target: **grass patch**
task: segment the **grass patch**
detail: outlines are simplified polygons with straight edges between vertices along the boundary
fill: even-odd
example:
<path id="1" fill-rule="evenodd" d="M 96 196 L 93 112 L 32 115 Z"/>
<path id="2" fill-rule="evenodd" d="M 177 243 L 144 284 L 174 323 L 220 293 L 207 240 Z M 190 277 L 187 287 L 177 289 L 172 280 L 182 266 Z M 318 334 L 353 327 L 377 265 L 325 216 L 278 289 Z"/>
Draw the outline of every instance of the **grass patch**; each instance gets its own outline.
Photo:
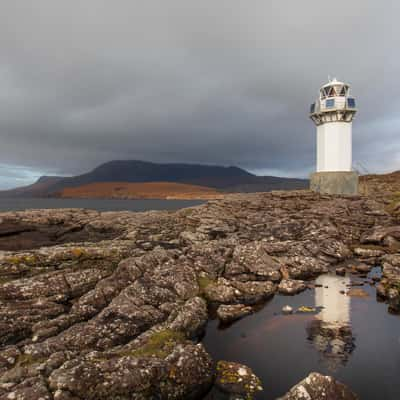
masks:
<path id="1" fill-rule="evenodd" d="M 46 362 L 47 358 L 40 357 L 36 357 L 30 354 L 25 354 L 25 353 L 19 355 L 16 361 L 16 366 L 19 367 L 26 367 L 34 364 Z"/>
<path id="2" fill-rule="evenodd" d="M 28 266 L 32 266 L 36 265 L 39 261 L 37 257 L 34 255 L 23 255 L 19 256 L 15 255 L 16 256 L 12 256 L 5 258 L 5 262 L 12 265 L 19 265 L 23 264 Z"/>
<path id="3" fill-rule="evenodd" d="M 202 292 L 210 285 L 215 284 L 216 281 L 215 280 L 210 278 L 207 276 L 199 276 L 197 279 L 200 290 Z"/>
<path id="4" fill-rule="evenodd" d="M 125 351 L 118 354 L 122 356 L 139 357 L 151 357 L 164 358 L 168 356 L 171 352 L 177 343 L 182 343 L 186 339 L 184 334 L 170 329 L 167 329 L 155 332 L 148 338 L 146 343 L 139 348 L 129 351 Z"/>
<path id="5" fill-rule="evenodd" d="M 202 298 L 206 300 L 207 304 L 209 301 L 209 299 L 206 293 L 207 286 L 208 287 L 216 284 L 216 280 L 211 278 L 207 276 L 199 276 L 197 279 L 197 280 L 199 287 L 199 294 Z"/>

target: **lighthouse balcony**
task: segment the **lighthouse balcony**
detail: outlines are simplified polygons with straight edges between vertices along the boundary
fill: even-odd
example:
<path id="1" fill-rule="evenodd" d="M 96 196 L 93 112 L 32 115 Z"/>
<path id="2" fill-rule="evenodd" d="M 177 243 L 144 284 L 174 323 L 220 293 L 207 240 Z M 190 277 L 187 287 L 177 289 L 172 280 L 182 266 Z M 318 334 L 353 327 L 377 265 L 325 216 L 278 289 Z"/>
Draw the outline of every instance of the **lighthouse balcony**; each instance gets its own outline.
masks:
<path id="1" fill-rule="evenodd" d="M 335 110 L 323 111 L 316 113 L 310 113 L 310 117 L 317 126 L 321 125 L 325 123 L 336 122 L 352 122 L 353 119 L 356 112 L 355 110 L 343 109 L 333 109 Z"/>
<path id="2" fill-rule="evenodd" d="M 340 121 L 351 122 L 356 111 L 356 106 L 355 99 L 351 97 L 345 97 L 340 96 L 336 97 L 332 97 L 318 100 L 310 106 L 310 117 L 317 125 L 326 122 Z"/>

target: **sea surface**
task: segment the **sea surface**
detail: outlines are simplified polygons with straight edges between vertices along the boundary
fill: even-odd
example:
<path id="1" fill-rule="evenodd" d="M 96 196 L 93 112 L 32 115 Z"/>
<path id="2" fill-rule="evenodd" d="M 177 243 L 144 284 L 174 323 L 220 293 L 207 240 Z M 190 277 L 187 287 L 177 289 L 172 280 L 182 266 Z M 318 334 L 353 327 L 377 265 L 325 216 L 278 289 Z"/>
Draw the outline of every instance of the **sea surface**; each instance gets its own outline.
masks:
<path id="1" fill-rule="evenodd" d="M 105 199 L 69 199 L 47 198 L 0 198 L 0 212 L 9 211 L 21 211 L 29 209 L 48 209 L 71 208 L 80 208 L 91 209 L 101 211 L 137 211 L 160 210 L 175 210 L 196 205 L 203 204 L 205 200 L 165 200 L 155 199 L 133 200 Z"/>
<path id="2" fill-rule="evenodd" d="M 203 343 L 215 360 L 224 360 L 240 362 L 252 368 L 262 381 L 264 389 L 256 398 L 266 400 L 272 400 L 283 395 L 294 385 L 314 371 L 327 375 L 332 375 L 350 387 L 363 400 L 400 400 L 400 316 L 387 313 L 387 304 L 376 302 L 375 287 L 365 284 L 361 287 L 370 295 L 366 298 L 350 297 L 340 293 L 352 281 L 364 281 L 353 276 L 339 277 L 335 275 L 324 275 L 317 278 L 317 283 L 324 285 L 295 296 L 276 295 L 258 312 L 235 323 L 229 327 L 222 329 L 216 320 L 210 321 Z M 295 309 L 303 305 L 317 308 L 314 313 L 283 315 L 281 311 L 284 305 L 289 305 Z M 206 399 L 224 399 L 219 395 L 210 395 Z M 372 272 L 376 275 L 380 271 L 376 269 Z"/>

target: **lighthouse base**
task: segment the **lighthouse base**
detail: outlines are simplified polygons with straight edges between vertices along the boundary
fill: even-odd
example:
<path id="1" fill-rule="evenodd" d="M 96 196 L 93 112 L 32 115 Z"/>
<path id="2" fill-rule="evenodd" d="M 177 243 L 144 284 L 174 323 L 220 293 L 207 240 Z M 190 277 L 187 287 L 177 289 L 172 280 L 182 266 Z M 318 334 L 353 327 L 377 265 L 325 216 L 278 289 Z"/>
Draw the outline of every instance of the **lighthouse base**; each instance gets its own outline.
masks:
<path id="1" fill-rule="evenodd" d="M 333 172 L 318 172 L 311 174 L 310 183 L 310 189 L 315 192 L 318 192 L 323 194 L 350 195 L 358 195 L 358 174 L 353 171 L 335 171 Z"/>

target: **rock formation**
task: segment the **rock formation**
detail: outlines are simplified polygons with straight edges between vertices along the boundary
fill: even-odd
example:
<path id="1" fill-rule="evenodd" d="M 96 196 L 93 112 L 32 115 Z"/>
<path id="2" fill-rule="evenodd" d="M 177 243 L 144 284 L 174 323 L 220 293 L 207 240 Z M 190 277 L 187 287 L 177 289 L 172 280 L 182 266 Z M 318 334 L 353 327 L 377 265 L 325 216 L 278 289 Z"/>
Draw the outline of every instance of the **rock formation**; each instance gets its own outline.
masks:
<path id="1" fill-rule="evenodd" d="M 400 297 L 400 256 L 393 241 L 399 239 L 396 221 L 384 201 L 363 197 L 333 197 L 304 192 L 273 192 L 264 194 L 234 195 L 199 206 L 174 212 L 99 212 L 83 210 L 48 210 L 2 213 L 0 220 L 0 399 L 54 400 L 151 399 L 196 399 L 208 391 L 216 376 L 215 364 L 201 343 L 201 336 L 206 326 L 209 306 L 219 307 L 220 319 L 235 318 L 252 311 L 252 306 L 271 298 L 278 289 L 288 292 L 303 290 L 303 282 L 351 260 L 371 265 L 383 259 L 383 275 L 379 294 L 389 302 L 391 309 L 397 309 Z"/>

